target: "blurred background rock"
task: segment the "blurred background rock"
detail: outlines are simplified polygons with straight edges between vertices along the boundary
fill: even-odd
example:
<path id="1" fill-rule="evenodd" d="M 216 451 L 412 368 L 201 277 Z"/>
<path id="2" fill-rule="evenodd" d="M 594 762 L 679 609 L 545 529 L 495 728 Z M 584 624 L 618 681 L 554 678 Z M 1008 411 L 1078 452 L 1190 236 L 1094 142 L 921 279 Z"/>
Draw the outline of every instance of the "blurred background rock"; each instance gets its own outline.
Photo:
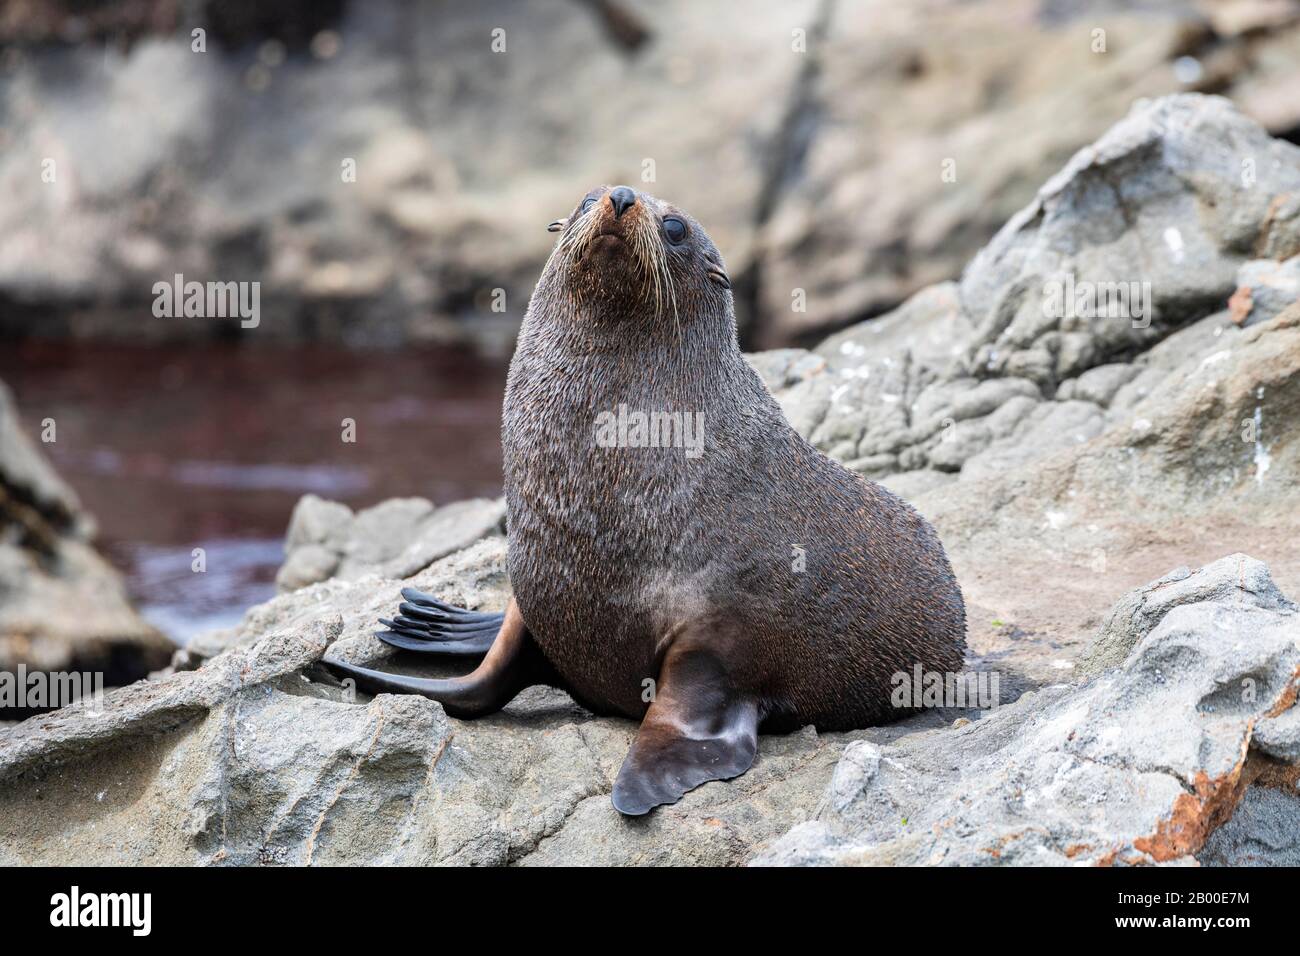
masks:
<path id="1" fill-rule="evenodd" d="M 677 202 L 707 224 L 736 278 L 739 319 L 750 347 L 807 344 L 827 331 L 888 310 L 922 287 L 951 277 L 1075 150 L 1096 138 L 1139 97 L 1189 90 L 1226 94 L 1276 136 L 1300 137 L 1300 4 L 1290 0 L 909 2 L 760 2 L 732 5 L 614 0 L 503 2 L 152 0 L 104 4 L 66 0 L 11 0 L 0 9 L 0 332 L 8 336 L 139 340 L 238 338 L 252 345 L 283 339 L 394 347 L 415 342 L 460 342 L 504 356 L 552 239 L 543 229 L 595 183 L 629 182 Z M 230 321 L 153 318 L 152 285 L 179 272 L 191 278 L 262 282 L 262 325 L 249 331 Z M 57 182 L 43 185 L 38 174 L 45 158 L 56 162 Z M 794 288 L 807 291 L 807 312 L 790 309 Z M 505 289 L 505 312 L 491 311 L 494 289 Z M 955 161 L 956 183 L 941 180 L 944 160 Z M 343 161 L 355 160 L 356 182 L 343 182 Z M 495 28 L 504 30 L 505 53 L 491 48 Z M 194 52 L 194 29 L 202 29 L 206 52 Z"/>

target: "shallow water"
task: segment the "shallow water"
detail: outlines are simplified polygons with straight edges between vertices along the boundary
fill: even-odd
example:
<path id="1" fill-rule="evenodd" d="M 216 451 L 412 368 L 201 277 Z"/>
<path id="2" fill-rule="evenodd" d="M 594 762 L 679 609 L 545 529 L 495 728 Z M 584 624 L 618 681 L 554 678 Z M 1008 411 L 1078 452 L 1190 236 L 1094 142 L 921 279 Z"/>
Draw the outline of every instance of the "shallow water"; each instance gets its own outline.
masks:
<path id="1" fill-rule="evenodd" d="M 294 502 L 307 491 L 360 508 L 393 496 L 419 495 L 440 504 L 472 496 L 497 496 L 501 491 L 499 431 L 505 368 L 462 353 L 438 350 L 394 354 L 314 347 L 171 346 L 142 348 L 38 342 L 0 343 L 0 378 L 13 389 L 27 433 L 39 440 L 43 419 L 54 419 L 57 441 L 40 446 L 98 521 L 100 550 L 125 574 L 132 595 L 147 618 L 181 644 L 203 630 L 235 624 L 244 610 L 274 594 L 273 576 L 283 557 L 282 540 Z M 193 548 L 205 548 L 206 572 L 191 571 Z M 343 442 L 343 419 L 355 419 L 355 443 Z"/>

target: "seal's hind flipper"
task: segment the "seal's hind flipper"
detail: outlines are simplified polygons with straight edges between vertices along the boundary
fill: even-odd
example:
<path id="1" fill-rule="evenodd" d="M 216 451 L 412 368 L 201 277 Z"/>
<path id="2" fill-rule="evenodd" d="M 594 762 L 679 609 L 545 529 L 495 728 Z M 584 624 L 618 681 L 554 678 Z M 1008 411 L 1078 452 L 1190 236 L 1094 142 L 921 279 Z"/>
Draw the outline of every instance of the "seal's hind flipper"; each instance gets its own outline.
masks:
<path id="1" fill-rule="evenodd" d="M 458 639 L 430 639 L 423 636 L 410 636 L 406 631 L 392 630 L 374 632 L 375 636 L 385 643 L 398 648 L 424 654 L 432 654 L 451 657 L 471 657 L 484 655 L 492 646 L 497 636 L 497 629 L 493 628 L 473 635 L 465 635 Z"/>
<path id="2" fill-rule="evenodd" d="M 613 807 L 627 816 L 639 816 L 660 805 L 673 803 L 704 782 L 734 778 L 750 768 L 757 751 L 758 706 L 754 700 L 736 695 L 721 660 L 707 650 L 672 648 L 662 666 L 654 700 L 644 718 L 636 738 L 620 770 L 612 794 Z"/>
<path id="3" fill-rule="evenodd" d="M 480 612 L 474 612 L 442 602 L 434 596 L 410 587 L 401 588 L 401 595 L 406 601 L 424 608 L 435 609 L 454 616 L 467 617 L 472 619 L 498 615 L 493 615 Z"/>
<path id="4" fill-rule="evenodd" d="M 555 675 L 528 632 L 517 606 L 512 599 L 494 639 L 489 641 L 486 655 L 474 671 L 463 677 L 444 679 L 423 678 L 389 673 L 326 657 L 321 662 L 337 676 L 354 680 L 357 687 L 371 693 L 416 693 L 442 703 L 447 713 L 456 717 L 473 717 L 495 712 L 507 703 L 522 689 L 535 683 L 555 683 Z M 381 635 L 389 644 L 394 641 L 387 636 Z M 448 641 L 448 645 L 462 642 Z"/>
<path id="5" fill-rule="evenodd" d="M 377 637 L 390 645 L 414 652 L 444 656 L 476 656 L 485 654 L 491 647 L 505 617 L 502 613 L 473 612 L 446 604 L 429 595 L 411 588 L 404 588 L 401 595 L 406 599 L 399 606 L 399 614 L 393 619 L 379 619 L 388 631 L 375 632 Z"/>

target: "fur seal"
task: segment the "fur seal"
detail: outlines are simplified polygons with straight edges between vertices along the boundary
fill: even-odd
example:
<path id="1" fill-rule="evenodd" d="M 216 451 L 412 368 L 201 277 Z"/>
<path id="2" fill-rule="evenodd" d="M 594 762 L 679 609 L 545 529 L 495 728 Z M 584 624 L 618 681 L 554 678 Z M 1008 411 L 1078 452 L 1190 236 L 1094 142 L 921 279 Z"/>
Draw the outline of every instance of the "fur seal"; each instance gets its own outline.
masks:
<path id="1" fill-rule="evenodd" d="M 701 226 L 687 214 L 655 197 L 621 186 L 596 188 L 550 229 L 561 233 L 530 301 L 508 376 L 502 432 L 513 598 L 503 615 L 465 611 L 410 589 L 381 639 L 401 648 L 435 654 L 485 655 L 473 673 L 453 680 L 423 680 L 330 661 L 367 691 L 413 691 L 442 702 L 452 715 L 470 717 L 498 710 L 525 686 L 542 682 L 561 687 L 592 711 L 638 719 L 641 726 L 612 791 L 613 805 L 625 815 L 641 815 L 703 783 L 744 773 L 756 756 L 759 729 L 785 731 L 809 724 L 831 731 L 861 727 L 901 716 L 891 704 L 891 675 L 962 670 L 966 613 L 959 588 L 934 529 L 900 498 L 821 454 L 796 433 L 738 347 L 730 284 L 720 255 Z"/>

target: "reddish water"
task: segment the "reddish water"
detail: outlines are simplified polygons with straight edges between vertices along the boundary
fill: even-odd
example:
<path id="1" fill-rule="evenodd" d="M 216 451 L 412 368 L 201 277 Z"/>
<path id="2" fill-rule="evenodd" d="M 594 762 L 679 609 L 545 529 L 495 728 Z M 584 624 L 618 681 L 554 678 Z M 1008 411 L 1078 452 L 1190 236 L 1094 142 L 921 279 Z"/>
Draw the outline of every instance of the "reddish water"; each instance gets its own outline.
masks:
<path id="1" fill-rule="evenodd" d="M 501 494 L 500 409 L 506 369 L 456 352 L 436 351 L 395 354 L 322 349 L 223 346 L 143 348 L 0 342 L 0 378 L 13 389 L 28 434 L 39 438 L 42 419 L 55 419 L 57 441 L 41 447 L 99 521 L 101 550 L 123 571 L 136 602 L 153 622 L 180 642 L 203 630 L 236 622 L 244 609 L 274 594 L 273 576 L 282 558 L 282 539 L 293 504 L 307 491 L 360 508 L 395 495 L 419 495 L 441 504 L 470 496 Z M 207 573 L 191 573 L 191 549 L 206 548 Z M 341 440 L 346 417 L 356 421 L 356 443 Z"/>

